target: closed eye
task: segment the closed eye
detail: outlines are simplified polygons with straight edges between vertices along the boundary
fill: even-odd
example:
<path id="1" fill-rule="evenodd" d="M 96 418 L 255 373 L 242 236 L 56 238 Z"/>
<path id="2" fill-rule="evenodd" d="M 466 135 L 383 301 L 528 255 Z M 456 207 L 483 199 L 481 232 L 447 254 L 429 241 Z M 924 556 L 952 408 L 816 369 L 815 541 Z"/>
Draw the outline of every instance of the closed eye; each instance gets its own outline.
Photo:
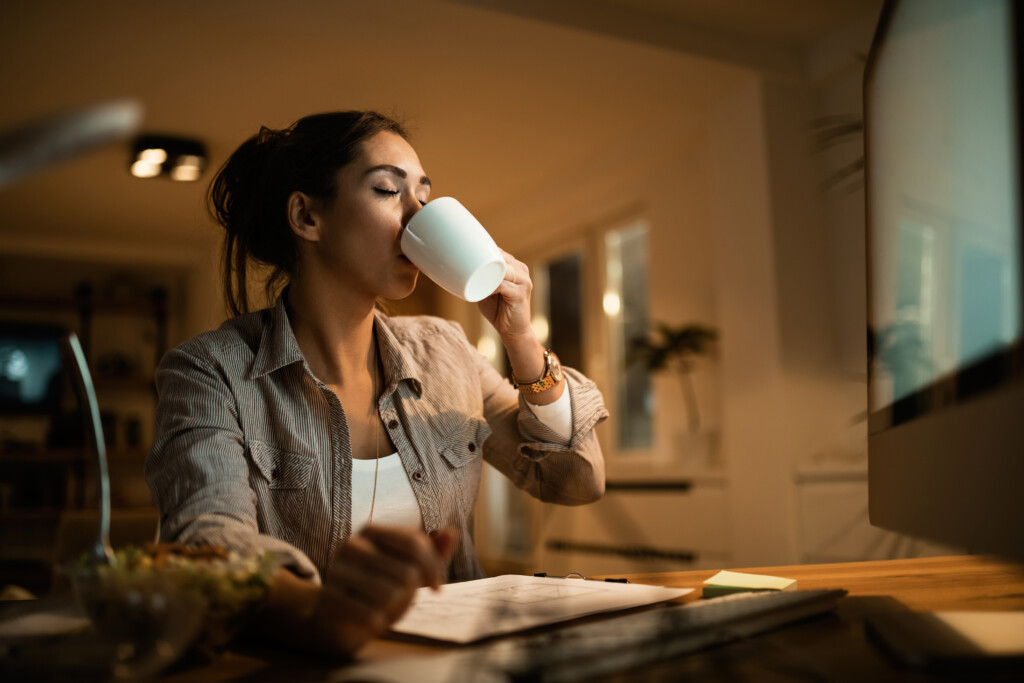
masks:
<path id="1" fill-rule="evenodd" d="M 379 194 L 387 196 L 393 196 L 399 194 L 399 190 L 392 190 L 385 188 L 375 187 L 374 190 Z"/>

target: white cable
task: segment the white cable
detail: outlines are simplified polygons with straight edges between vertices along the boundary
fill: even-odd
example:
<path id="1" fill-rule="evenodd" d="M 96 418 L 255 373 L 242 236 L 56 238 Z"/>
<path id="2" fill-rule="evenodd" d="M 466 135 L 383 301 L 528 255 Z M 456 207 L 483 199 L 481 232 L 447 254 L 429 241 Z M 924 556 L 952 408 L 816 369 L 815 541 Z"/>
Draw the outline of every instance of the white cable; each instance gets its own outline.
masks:
<path id="1" fill-rule="evenodd" d="M 375 462 L 374 479 L 369 516 L 367 521 L 367 525 L 372 524 L 379 469 L 379 433 L 380 429 L 379 420 L 379 411 L 377 403 L 378 399 L 377 392 L 377 377 L 378 367 L 376 339 L 374 335 L 371 340 L 373 348 L 372 389 L 373 412 L 374 418 L 372 422 L 375 436 L 375 447 L 374 456 Z"/>

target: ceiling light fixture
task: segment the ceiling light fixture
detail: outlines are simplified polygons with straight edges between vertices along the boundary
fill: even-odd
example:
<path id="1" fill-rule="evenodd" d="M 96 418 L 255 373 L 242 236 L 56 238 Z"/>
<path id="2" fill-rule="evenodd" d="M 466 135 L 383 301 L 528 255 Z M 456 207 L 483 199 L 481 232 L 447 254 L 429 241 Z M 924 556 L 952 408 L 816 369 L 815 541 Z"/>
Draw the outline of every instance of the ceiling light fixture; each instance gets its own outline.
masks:
<path id="1" fill-rule="evenodd" d="M 205 146 L 197 140 L 172 136 L 147 134 L 138 137 L 134 142 L 130 170 L 133 176 L 141 178 L 167 177 L 177 181 L 194 181 L 199 179 L 206 165 L 207 157 Z"/>

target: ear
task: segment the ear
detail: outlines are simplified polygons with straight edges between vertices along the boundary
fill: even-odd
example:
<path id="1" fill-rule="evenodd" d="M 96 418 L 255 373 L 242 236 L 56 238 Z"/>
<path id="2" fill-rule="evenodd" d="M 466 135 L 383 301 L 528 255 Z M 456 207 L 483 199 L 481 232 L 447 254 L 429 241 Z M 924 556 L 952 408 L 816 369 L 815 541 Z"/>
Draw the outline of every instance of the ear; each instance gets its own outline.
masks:
<path id="1" fill-rule="evenodd" d="M 318 215 L 315 209 L 315 200 L 307 194 L 294 190 L 288 198 L 287 207 L 287 215 L 290 228 L 295 235 L 305 240 L 315 242 L 320 240 L 320 223 Z"/>

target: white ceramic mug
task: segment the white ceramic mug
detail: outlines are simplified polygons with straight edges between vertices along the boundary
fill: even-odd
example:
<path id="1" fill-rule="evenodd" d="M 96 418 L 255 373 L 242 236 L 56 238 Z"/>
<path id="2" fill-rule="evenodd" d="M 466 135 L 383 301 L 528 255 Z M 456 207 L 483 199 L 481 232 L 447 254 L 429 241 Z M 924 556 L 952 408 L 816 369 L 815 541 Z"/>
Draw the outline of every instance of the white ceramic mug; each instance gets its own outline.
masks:
<path id="1" fill-rule="evenodd" d="M 497 245 L 481 224 L 461 203 L 450 197 L 442 197 L 430 201 L 411 218 L 404 231 L 401 240 L 402 251 L 424 274 L 447 291 L 469 302 L 476 302 L 492 294 L 504 279 L 507 265 Z"/>

